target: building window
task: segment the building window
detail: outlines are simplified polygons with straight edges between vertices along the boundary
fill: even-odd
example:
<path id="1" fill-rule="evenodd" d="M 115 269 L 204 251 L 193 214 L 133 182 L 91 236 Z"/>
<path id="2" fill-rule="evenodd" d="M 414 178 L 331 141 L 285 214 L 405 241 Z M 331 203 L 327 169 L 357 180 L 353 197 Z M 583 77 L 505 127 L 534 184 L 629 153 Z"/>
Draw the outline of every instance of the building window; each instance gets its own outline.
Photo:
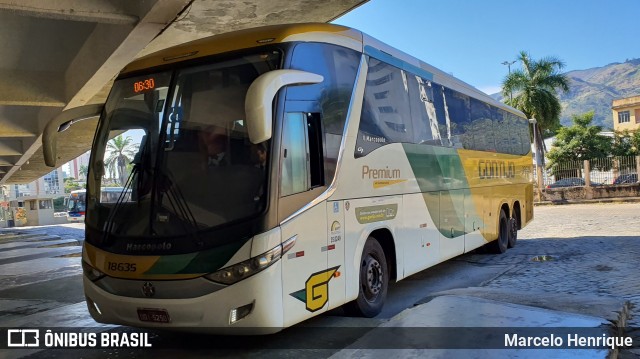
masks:
<path id="1" fill-rule="evenodd" d="M 30 206 L 30 210 L 34 210 L 38 209 L 36 207 L 36 203 L 37 201 L 35 200 L 31 200 L 33 201 L 28 201 Z"/>
<path id="2" fill-rule="evenodd" d="M 382 91 L 384 92 L 379 92 L 374 94 L 375 99 L 383 99 L 388 97 L 389 91 Z"/>
<path id="3" fill-rule="evenodd" d="M 394 113 L 396 112 L 392 106 L 379 106 L 378 109 L 380 113 Z"/>
<path id="4" fill-rule="evenodd" d="M 628 111 L 622 111 L 618 113 L 618 123 L 626 123 L 630 122 L 630 112 Z"/>
<path id="5" fill-rule="evenodd" d="M 40 200 L 39 203 L 39 208 L 42 209 L 50 209 L 53 207 L 52 204 L 52 200 Z"/>
<path id="6" fill-rule="evenodd" d="M 45 188 L 45 193 L 48 194 L 57 194 L 61 192 L 60 189 L 59 179 L 58 172 L 59 171 L 55 170 L 44 176 Z"/>

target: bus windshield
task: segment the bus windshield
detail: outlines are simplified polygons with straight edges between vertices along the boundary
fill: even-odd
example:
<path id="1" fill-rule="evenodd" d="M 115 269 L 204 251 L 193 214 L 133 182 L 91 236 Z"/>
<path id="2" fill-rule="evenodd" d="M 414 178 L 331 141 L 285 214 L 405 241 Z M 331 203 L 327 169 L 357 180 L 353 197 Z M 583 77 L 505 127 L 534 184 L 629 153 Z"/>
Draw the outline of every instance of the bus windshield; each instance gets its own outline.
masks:
<path id="1" fill-rule="evenodd" d="M 249 140 L 245 121 L 244 100 L 249 86 L 260 74 L 279 68 L 281 56 L 280 51 L 270 51 L 229 58 L 209 64 L 118 80 L 114 84 L 97 131 L 88 184 L 89 213 L 86 225 L 105 231 L 108 235 L 150 237 L 183 235 L 255 216 L 266 207 L 266 172 L 269 148 L 269 143 L 252 144 Z M 107 186 L 121 186 L 116 202 L 105 203 L 97 191 L 104 191 Z"/>
<path id="2" fill-rule="evenodd" d="M 72 193 L 69 197 L 67 205 L 68 211 L 70 213 L 80 213 L 84 214 L 86 208 L 85 205 L 85 193 L 83 192 L 81 193 Z"/>

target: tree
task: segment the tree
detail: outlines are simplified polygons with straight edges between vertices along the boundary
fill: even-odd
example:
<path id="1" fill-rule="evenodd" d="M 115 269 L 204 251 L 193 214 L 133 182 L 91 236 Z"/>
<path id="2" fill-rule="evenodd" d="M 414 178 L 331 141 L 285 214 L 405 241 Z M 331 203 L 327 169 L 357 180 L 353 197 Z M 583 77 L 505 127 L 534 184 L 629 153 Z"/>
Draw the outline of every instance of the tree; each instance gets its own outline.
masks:
<path id="1" fill-rule="evenodd" d="M 79 172 L 80 175 L 84 178 L 88 177 L 87 176 L 88 170 L 88 166 L 86 165 L 80 165 Z"/>
<path id="2" fill-rule="evenodd" d="M 66 210 L 65 203 L 64 205 L 65 199 L 65 197 L 58 197 L 54 199 L 53 198 L 53 202 L 54 212 L 65 212 Z"/>
<path id="3" fill-rule="evenodd" d="M 572 118 L 573 125 L 568 127 L 561 127 L 558 131 L 553 147 L 548 153 L 549 163 L 548 167 L 557 175 L 559 163 L 570 161 L 580 161 L 606 157 L 610 154 L 611 144 L 611 139 L 605 136 L 600 134 L 603 129 L 599 126 L 591 125 L 594 115 L 594 111 L 578 115 L 573 115 Z"/>
<path id="4" fill-rule="evenodd" d="M 523 68 L 512 71 L 503 81 L 502 88 L 502 94 L 507 104 L 520 110 L 529 118 L 535 118 L 538 125 L 533 127 L 537 134 L 536 139 L 537 156 L 541 156 L 541 150 L 544 145 L 542 136 L 551 134 L 560 127 L 560 115 L 562 110 L 557 92 L 557 88 L 566 93 L 569 89 L 569 79 L 559 71 L 565 66 L 562 61 L 554 57 L 546 57 L 536 61 L 526 51 L 521 51 L 518 58 Z"/>
<path id="5" fill-rule="evenodd" d="M 630 132 L 627 130 L 622 131 L 617 131 L 615 132 L 611 151 L 613 156 L 637 156 L 640 152 L 640 131 Z"/>
<path id="6" fill-rule="evenodd" d="M 127 164 L 131 162 L 137 150 L 137 145 L 133 143 L 132 137 L 128 136 L 125 139 L 121 134 L 108 142 L 107 144 L 108 158 L 104 161 L 114 178 L 116 170 L 117 170 L 119 182 L 121 186 L 124 186 L 127 179 Z"/>
<path id="7" fill-rule="evenodd" d="M 82 188 L 81 184 L 77 182 L 75 178 L 66 178 L 65 177 L 64 182 L 65 193 L 69 193 L 74 190 L 78 190 Z"/>

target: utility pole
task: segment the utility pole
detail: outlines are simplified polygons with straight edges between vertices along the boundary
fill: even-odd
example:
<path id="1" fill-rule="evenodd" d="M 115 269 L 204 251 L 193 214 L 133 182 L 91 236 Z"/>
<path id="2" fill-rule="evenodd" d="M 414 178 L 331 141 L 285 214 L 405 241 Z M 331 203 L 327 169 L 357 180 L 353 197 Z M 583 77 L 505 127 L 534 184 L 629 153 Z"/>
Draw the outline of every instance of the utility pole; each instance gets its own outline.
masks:
<path id="1" fill-rule="evenodd" d="M 536 181 L 536 185 L 538 197 L 538 202 L 542 201 L 542 185 L 543 181 L 542 160 L 541 156 L 543 156 L 542 152 L 542 148 L 538 147 L 537 128 L 537 120 L 534 118 L 529 119 L 529 123 L 533 125 L 534 143 L 535 163 Z"/>
<path id="2" fill-rule="evenodd" d="M 508 66 L 508 73 L 510 76 L 510 69 L 511 65 L 512 65 L 517 61 L 513 60 L 515 61 L 505 61 L 500 64 Z M 512 91 L 510 91 L 510 100 L 512 100 Z"/>

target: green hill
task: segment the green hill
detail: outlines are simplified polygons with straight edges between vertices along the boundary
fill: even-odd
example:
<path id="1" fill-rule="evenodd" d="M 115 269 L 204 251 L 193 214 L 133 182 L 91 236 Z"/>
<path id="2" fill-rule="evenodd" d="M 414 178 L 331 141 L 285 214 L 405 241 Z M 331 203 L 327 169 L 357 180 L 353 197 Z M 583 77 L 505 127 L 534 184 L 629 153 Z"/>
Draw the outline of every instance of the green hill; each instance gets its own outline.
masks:
<path id="1" fill-rule="evenodd" d="M 601 67 L 567 72 L 566 74 L 570 81 L 570 92 L 560 95 L 563 110 L 561 118 L 562 125 L 571 125 L 570 119 L 572 114 L 579 114 L 595 110 L 594 123 L 606 129 L 613 129 L 613 122 L 611 104 L 614 99 L 640 95 L 640 59 L 634 59 L 621 63 L 614 63 Z M 501 101 L 501 96 L 495 93 L 491 96 Z"/>

